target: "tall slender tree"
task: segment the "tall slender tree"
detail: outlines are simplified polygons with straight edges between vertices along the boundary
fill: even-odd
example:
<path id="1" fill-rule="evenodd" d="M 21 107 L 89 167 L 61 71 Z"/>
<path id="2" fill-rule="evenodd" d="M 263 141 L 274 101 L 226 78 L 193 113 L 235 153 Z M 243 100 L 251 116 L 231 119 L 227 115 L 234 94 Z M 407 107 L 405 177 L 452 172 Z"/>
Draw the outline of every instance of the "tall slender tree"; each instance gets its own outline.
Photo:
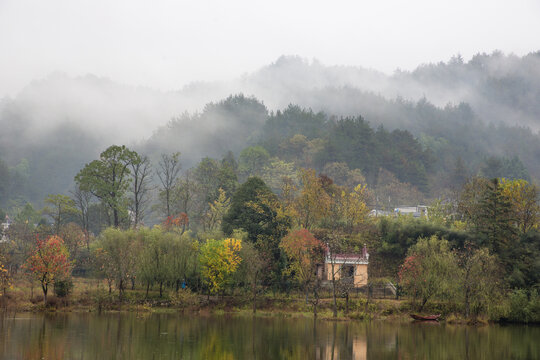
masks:
<path id="1" fill-rule="evenodd" d="M 171 215 L 171 199 L 172 191 L 176 181 L 181 168 L 180 161 L 180 152 L 169 154 L 162 154 L 157 173 L 163 188 L 161 194 L 164 199 L 166 212 L 167 217 Z"/>
<path id="2" fill-rule="evenodd" d="M 130 210 L 132 211 L 133 221 L 133 227 L 137 227 L 143 220 L 150 201 L 149 193 L 151 189 L 150 187 L 151 177 L 152 176 L 150 160 L 147 156 L 138 156 L 131 165 L 132 177 L 132 185 L 131 189 L 132 193 L 132 198 L 130 204 Z"/>
<path id="3" fill-rule="evenodd" d="M 89 216 L 91 200 L 92 195 L 89 191 L 81 190 L 78 185 L 75 190 L 71 192 L 72 198 L 74 202 L 77 209 L 77 215 L 79 219 L 82 228 L 85 235 L 85 239 L 87 250 L 90 250 L 89 244 L 90 242 L 90 218 Z"/>

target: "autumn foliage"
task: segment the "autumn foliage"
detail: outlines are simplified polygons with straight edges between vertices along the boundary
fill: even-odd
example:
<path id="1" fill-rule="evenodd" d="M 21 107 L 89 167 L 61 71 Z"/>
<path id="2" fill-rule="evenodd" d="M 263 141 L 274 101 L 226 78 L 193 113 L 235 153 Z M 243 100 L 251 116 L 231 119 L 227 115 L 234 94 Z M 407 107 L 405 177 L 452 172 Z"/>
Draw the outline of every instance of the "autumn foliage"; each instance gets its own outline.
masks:
<path id="1" fill-rule="evenodd" d="M 162 223 L 164 228 L 168 231 L 179 230 L 183 233 L 188 225 L 189 225 L 189 220 L 188 216 L 185 212 L 181 212 L 175 216 L 172 215 L 167 217 Z"/>
<path id="2" fill-rule="evenodd" d="M 27 261 L 25 266 L 37 279 L 41 284 L 44 296 L 44 303 L 47 304 L 47 294 L 49 285 L 54 283 L 56 279 L 66 278 L 71 274 L 72 265 L 69 260 L 69 253 L 62 239 L 57 236 L 51 236 L 44 240 L 37 238 L 35 247 Z"/>
<path id="3" fill-rule="evenodd" d="M 411 255 L 406 258 L 404 262 L 401 266 L 398 274 L 400 283 L 403 287 L 408 288 L 416 289 L 415 282 L 421 280 L 420 276 L 421 268 L 420 257 L 416 255 Z"/>
<path id="4" fill-rule="evenodd" d="M 286 271 L 289 275 L 293 275 L 294 277 L 302 286 L 307 287 L 315 278 L 315 269 L 317 262 L 322 262 L 324 255 L 324 245 L 317 239 L 306 229 L 300 229 L 291 232 L 281 240 L 280 246 L 286 254 L 289 260 L 289 265 Z"/>
<path id="5" fill-rule="evenodd" d="M 232 274 L 235 272 L 242 260 L 239 254 L 242 247 L 241 240 L 230 238 L 222 240 L 214 240 L 210 239 L 201 247 L 200 260 L 202 267 L 202 274 L 206 284 L 207 284 L 211 293 L 217 294 L 222 290 Z"/>
<path id="6" fill-rule="evenodd" d="M 6 292 L 6 290 L 12 286 L 11 277 L 8 270 L 4 267 L 4 263 L 0 262 L 0 287 L 2 291 L 0 294 L 0 298 L 5 298 Z"/>

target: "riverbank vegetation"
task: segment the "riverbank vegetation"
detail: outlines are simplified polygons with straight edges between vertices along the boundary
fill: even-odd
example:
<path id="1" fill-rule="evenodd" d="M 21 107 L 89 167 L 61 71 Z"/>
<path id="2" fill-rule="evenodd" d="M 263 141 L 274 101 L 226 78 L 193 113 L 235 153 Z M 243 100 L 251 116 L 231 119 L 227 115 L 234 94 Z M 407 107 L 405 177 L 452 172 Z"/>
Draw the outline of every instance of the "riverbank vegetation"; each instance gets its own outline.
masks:
<path id="1" fill-rule="evenodd" d="M 386 210 L 377 205 L 379 196 L 386 193 L 370 187 L 366 177 L 378 176 L 388 183 L 389 193 L 407 193 L 406 182 L 422 183 L 422 162 L 404 164 L 411 167 L 402 183 L 384 170 L 350 169 L 346 163 L 330 162 L 347 154 L 349 147 L 343 147 L 343 141 L 333 142 L 332 159 L 319 160 L 326 164 L 320 172 L 308 167 L 296 169 L 301 160 L 272 158 L 262 145 L 241 151 L 238 162 L 231 152 L 221 160 L 205 158 L 196 167 L 181 174 L 179 153 L 163 154 L 153 170 L 149 158 L 123 146 L 111 146 L 80 170 L 75 178 L 76 190 L 69 196 L 54 193 L 45 199 L 46 206 L 40 213 L 27 204 L 6 228 L 1 248 L 2 305 L 27 310 L 68 304 L 100 310 L 150 306 L 196 311 L 235 310 L 297 312 L 325 316 L 363 319 L 415 312 L 436 312 L 470 321 L 481 319 L 496 321 L 540 322 L 540 300 L 538 293 L 540 270 L 540 246 L 538 188 L 524 179 L 470 177 L 451 196 L 435 199 L 425 215 L 418 218 Z M 326 282 L 316 275 L 317 264 L 322 264 L 326 254 L 362 253 L 364 246 L 369 249 L 369 283 L 360 293 L 346 277 L 333 276 Z M 362 121 L 349 118 L 334 128 L 345 137 Z M 392 303 L 376 300 L 377 288 L 390 288 L 397 301 Z M 160 214 L 163 220 L 153 226 L 144 226 L 150 212 Z M 304 166 L 312 162 L 308 143 L 301 152 Z M 160 180 L 155 183 L 150 181 L 153 171 Z M 157 187 L 158 197 L 152 198 L 152 190 Z M 50 287 L 54 288 L 55 297 L 48 296 Z M 38 306 L 38 284 L 42 305 Z M 415 142 L 414 138 L 405 137 L 403 141 Z"/>

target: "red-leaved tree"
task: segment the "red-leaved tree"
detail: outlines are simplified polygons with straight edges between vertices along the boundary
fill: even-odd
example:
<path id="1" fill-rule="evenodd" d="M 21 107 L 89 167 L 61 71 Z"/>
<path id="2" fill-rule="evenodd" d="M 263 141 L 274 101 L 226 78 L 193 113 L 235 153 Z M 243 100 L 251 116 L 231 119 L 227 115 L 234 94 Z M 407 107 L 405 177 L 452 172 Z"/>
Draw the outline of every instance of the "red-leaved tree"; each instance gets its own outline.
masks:
<path id="1" fill-rule="evenodd" d="M 57 236 L 51 236 L 44 240 L 36 238 L 36 245 L 26 263 L 25 266 L 37 279 L 41 284 L 44 297 L 44 304 L 47 305 L 47 296 L 49 285 L 54 283 L 56 278 L 66 278 L 71 274 L 72 265 L 69 260 L 69 253 L 61 238 Z"/>
<path id="2" fill-rule="evenodd" d="M 181 233 L 182 234 L 184 233 L 189 223 L 189 219 L 188 215 L 184 212 L 182 212 L 175 216 L 172 216 L 174 215 L 169 216 L 164 220 L 162 224 L 165 230 L 168 231 L 177 231 Z"/>

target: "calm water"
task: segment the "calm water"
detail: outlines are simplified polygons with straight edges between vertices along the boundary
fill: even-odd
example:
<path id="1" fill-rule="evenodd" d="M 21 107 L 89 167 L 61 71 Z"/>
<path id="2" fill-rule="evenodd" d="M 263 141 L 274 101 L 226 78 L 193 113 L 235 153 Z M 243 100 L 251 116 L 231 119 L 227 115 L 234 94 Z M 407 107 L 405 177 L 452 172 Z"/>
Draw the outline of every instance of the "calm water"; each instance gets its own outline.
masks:
<path id="1" fill-rule="evenodd" d="M 133 314 L 83 314 L 49 315 L 20 314 L 15 316 L 3 317 L 0 321 L 0 359 L 7 359 L 337 359 L 540 359 L 540 327 L 524 326 L 493 326 L 477 328 L 415 323 L 406 324 L 314 321 L 309 319 L 294 319 L 277 317 L 221 316 L 185 316 L 170 314 L 159 314 L 140 316 Z"/>

